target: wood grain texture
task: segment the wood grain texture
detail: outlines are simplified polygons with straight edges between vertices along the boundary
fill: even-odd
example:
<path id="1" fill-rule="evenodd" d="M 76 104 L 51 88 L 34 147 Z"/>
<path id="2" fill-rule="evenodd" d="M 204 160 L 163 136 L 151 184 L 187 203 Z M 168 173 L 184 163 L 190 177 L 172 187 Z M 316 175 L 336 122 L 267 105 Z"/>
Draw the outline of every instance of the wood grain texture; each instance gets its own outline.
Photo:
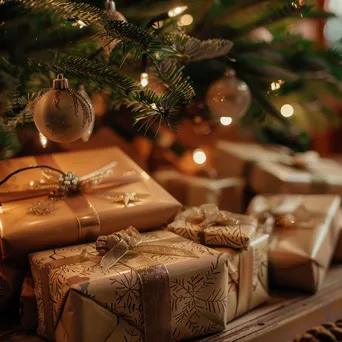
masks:
<path id="1" fill-rule="evenodd" d="M 302 293 L 297 293 L 281 292 L 273 293 L 269 303 L 254 310 L 240 318 L 230 323 L 227 329 L 221 333 L 195 340 L 197 342 L 275 342 L 287 342 L 293 340 L 297 334 L 301 334 L 313 327 L 328 322 L 332 322 L 342 318 L 342 265 L 336 265 L 330 269 L 326 278 L 323 289 L 319 292 L 312 296 Z M 10 320 L 4 320 L 0 318 L 0 342 L 41 342 L 46 341 L 36 336 L 26 335 L 19 325 L 12 324 Z"/>

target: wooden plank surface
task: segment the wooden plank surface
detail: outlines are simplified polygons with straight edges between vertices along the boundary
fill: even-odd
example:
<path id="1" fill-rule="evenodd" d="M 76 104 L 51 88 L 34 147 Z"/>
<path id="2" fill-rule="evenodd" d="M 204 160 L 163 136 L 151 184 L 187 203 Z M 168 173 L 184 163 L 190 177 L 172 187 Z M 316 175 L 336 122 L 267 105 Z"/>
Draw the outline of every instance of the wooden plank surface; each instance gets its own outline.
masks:
<path id="1" fill-rule="evenodd" d="M 197 342 L 242 342 L 246 341 L 253 342 L 287 342 L 292 340 L 297 334 L 301 334 L 314 326 L 330 321 L 335 321 L 342 318 L 342 265 L 335 265 L 329 271 L 323 289 L 316 294 L 312 296 L 302 293 L 297 293 L 281 292 L 273 293 L 269 303 L 258 308 L 238 319 L 230 323 L 227 329 L 221 333 L 195 340 Z M 7 320 L 1 318 L 0 323 L 0 342 L 40 342 L 46 341 L 34 335 L 26 335 L 18 324 L 14 325 Z"/>

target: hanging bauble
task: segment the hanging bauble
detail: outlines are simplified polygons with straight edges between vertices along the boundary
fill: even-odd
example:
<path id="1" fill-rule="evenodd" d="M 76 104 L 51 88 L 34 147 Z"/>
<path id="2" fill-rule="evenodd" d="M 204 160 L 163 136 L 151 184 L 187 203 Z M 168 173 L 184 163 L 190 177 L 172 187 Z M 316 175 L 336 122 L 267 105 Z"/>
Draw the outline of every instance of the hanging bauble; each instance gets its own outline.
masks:
<path id="1" fill-rule="evenodd" d="M 82 137 L 83 142 L 88 142 L 93 132 L 93 131 L 95 124 L 95 114 L 93 106 L 91 106 L 91 114 L 92 120 L 87 131 L 86 132 Z M 80 85 L 78 91 L 78 93 L 84 97 L 90 104 L 91 102 L 91 101 L 85 89 L 84 85 Z"/>
<path id="2" fill-rule="evenodd" d="M 124 15 L 120 12 L 116 10 L 116 6 L 114 1 L 110 0 L 106 0 L 105 3 L 105 7 L 107 12 L 111 18 L 113 20 L 117 20 L 125 22 L 127 22 L 127 20 Z M 119 39 L 115 39 L 109 43 L 106 47 L 106 52 L 107 50 L 108 54 L 112 51 L 111 50 L 115 48 L 117 44 L 122 40 Z"/>
<path id="3" fill-rule="evenodd" d="M 33 116 L 36 127 L 46 138 L 52 141 L 63 143 L 71 142 L 80 138 L 88 131 L 92 121 L 92 107 L 91 102 L 78 93 L 68 88 L 68 81 L 60 74 L 53 82 L 53 88 L 40 97 L 35 104 Z"/>
<path id="4" fill-rule="evenodd" d="M 247 84 L 235 77 L 235 73 L 232 71 L 226 73 L 224 77 L 216 81 L 209 86 L 206 96 L 206 103 L 213 117 L 219 119 L 222 117 L 231 117 L 232 119 L 244 116 L 250 106 L 251 100 L 251 95 Z"/>

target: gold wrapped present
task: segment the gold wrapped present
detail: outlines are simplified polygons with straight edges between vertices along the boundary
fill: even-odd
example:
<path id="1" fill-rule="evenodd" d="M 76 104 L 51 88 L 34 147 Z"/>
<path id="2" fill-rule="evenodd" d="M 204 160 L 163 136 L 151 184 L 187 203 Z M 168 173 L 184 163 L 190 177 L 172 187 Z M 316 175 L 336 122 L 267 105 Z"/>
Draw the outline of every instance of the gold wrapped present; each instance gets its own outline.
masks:
<path id="1" fill-rule="evenodd" d="M 243 213 L 243 204 L 245 184 L 243 178 L 227 178 L 218 180 L 199 177 L 189 176 L 185 175 L 173 170 L 163 170 L 157 172 L 153 175 L 156 180 L 160 184 L 181 203 L 185 206 L 198 206 L 204 203 L 213 203 L 223 210 L 226 210 L 238 213 Z"/>
<path id="2" fill-rule="evenodd" d="M 340 197 L 331 195 L 277 195 L 273 196 L 258 196 L 253 199 L 248 209 L 248 213 L 259 219 L 259 229 L 271 234 L 269 250 L 270 272 L 270 277 L 277 286 L 289 287 L 314 292 L 320 288 L 332 257 L 339 230 L 339 215 Z"/>
<path id="3" fill-rule="evenodd" d="M 192 207 L 177 215 L 174 222 L 168 224 L 168 230 L 189 239 L 207 246 L 222 246 L 236 248 L 248 248 L 251 238 L 256 231 L 257 223 L 256 219 L 245 215 L 237 214 L 222 210 L 219 210 L 215 204 L 204 204 L 199 207 Z"/>
<path id="4" fill-rule="evenodd" d="M 220 141 L 217 145 L 215 151 L 215 166 L 220 177 L 243 177 L 255 193 L 285 193 L 308 194 L 342 194 L 342 166 L 333 160 L 321 158 L 317 152 L 312 151 L 294 154 L 289 149 L 276 146 L 266 146 L 254 144 L 246 144 Z"/>
<path id="5" fill-rule="evenodd" d="M 173 340 L 177 341 L 216 332 L 225 329 L 227 310 L 228 263 L 227 255 L 185 239 L 167 231 L 156 231 L 140 235 L 132 227 L 128 231 L 98 238 L 97 245 L 93 243 L 39 252 L 30 255 L 31 268 L 34 279 L 38 310 L 39 323 L 38 334 L 58 342 L 85 342 L 138 341 L 161 342 Z M 97 252 L 101 254 L 100 260 Z"/>
<path id="6" fill-rule="evenodd" d="M 180 204 L 119 149 L 115 148 L 55 154 L 42 156 L 19 158 L 0 162 L 0 178 L 7 180 L 0 188 L 0 202 L 2 206 L 0 214 L 1 235 L 0 246 L 0 258 L 11 257 L 39 250 L 95 240 L 98 235 L 111 233 L 132 225 L 142 231 L 159 227 L 172 219 L 180 208 Z"/>
<path id="7" fill-rule="evenodd" d="M 228 299 L 227 323 L 238 317 L 246 313 L 269 300 L 268 283 L 268 247 L 269 235 L 257 233 L 252 238 L 247 250 L 238 250 L 230 248 L 225 248 L 217 247 L 213 249 L 227 254 L 229 259 L 229 276 Z"/>

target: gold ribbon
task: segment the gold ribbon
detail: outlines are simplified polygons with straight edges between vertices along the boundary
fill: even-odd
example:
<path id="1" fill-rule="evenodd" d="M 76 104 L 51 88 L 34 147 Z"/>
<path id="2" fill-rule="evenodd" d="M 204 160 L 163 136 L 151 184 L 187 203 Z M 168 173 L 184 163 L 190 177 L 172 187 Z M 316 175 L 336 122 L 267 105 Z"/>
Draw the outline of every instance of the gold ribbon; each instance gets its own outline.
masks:
<path id="1" fill-rule="evenodd" d="M 168 229 L 175 233 L 205 245 L 214 246 L 222 246 L 236 248 L 247 248 L 250 242 L 250 238 L 256 230 L 256 220 L 245 215 L 236 214 L 226 211 L 219 210 L 215 204 L 205 204 L 199 207 L 193 207 L 188 209 L 181 213 L 176 217 L 175 221 L 168 225 Z"/>
<path id="2" fill-rule="evenodd" d="M 41 279 L 43 306 L 46 332 L 48 337 L 51 341 L 55 341 L 55 326 L 53 314 L 53 303 L 50 296 L 50 273 L 55 269 L 63 266 L 90 261 L 97 262 L 101 259 L 101 265 L 108 268 L 113 266 L 116 262 L 121 262 L 126 266 L 136 272 L 141 283 L 145 341 L 154 342 L 169 342 L 171 339 L 171 305 L 169 279 L 168 271 L 165 265 L 159 263 L 143 254 L 148 253 L 189 257 L 198 257 L 185 249 L 169 246 L 173 243 L 186 241 L 183 237 L 171 238 L 162 240 L 165 245 L 161 245 L 148 243 L 143 243 L 139 232 L 133 227 L 108 236 L 99 236 L 96 247 L 100 254 L 105 255 L 101 258 L 97 256 L 87 253 L 85 250 L 80 254 L 52 261 L 44 265 L 41 270 Z M 130 251 L 137 253 L 135 257 L 125 262 L 119 260 Z M 106 254 L 109 254 L 107 261 Z"/>
<path id="3" fill-rule="evenodd" d="M 71 172 L 66 173 L 49 170 L 48 169 L 41 171 L 44 177 L 44 181 L 30 181 L 27 188 L 16 191 L 12 191 L 0 192 L 0 202 L 7 202 L 47 195 L 52 195 L 53 198 L 60 198 L 64 199 L 70 195 L 82 193 L 89 193 L 100 190 L 139 181 L 144 178 L 140 173 L 132 172 L 128 172 L 121 176 L 112 176 L 113 171 L 117 163 L 116 162 L 112 162 L 82 177 L 77 177 Z M 51 155 L 36 156 L 36 161 L 40 164 L 54 167 L 59 169 L 56 163 Z"/>
<path id="4" fill-rule="evenodd" d="M 141 234 L 133 227 L 131 227 L 109 235 L 98 237 L 96 243 L 96 249 L 103 257 L 101 261 L 101 265 L 106 271 L 113 266 L 125 255 L 130 251 L 138 253 L 150 253 L 155 254 L 197 258 L 196 255 L 184 249 L 162 245 L 147 243 L 143 243 Z"/>
<path id="5" fill-rule="evenodd" d="M 309 172 L 311 175 L 311 194 L 319 194 L 326 193 L 328 189 L 328 183 L 324 174 L 318 171 L 319 161 L 320 163 L 320 158 L 319 154 L 315 151 L 309 151 L 302 153 L 296 153 L 291 156 L 291 150 L 275 146 L 263 146 L 263 148 L 270 150 L 273 152 L 279 152 L 279 159 L 272 162 L 274 162 L 305 171 Z M 254 167 L 258 162 L 257 158 L 254 160 L 250 160 L 246 162 L 243 168 L 242 175 L 244 178 L 249 179 Z"/>

